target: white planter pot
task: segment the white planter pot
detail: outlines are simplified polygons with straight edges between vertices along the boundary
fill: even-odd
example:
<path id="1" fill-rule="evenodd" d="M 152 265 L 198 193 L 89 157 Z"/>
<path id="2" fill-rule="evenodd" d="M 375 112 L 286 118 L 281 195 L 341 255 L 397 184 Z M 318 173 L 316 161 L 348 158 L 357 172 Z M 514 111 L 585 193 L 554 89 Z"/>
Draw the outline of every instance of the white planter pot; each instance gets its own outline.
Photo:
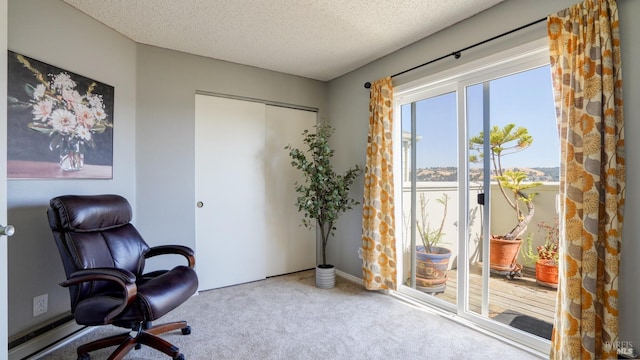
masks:
<path id="1" fill-rule="evenodd" d="M 332 265 L 318 265 L 315 272 L 316 276 L 316 286 L 319 288 L 326 289 L 335 288 L 335 267 Z"/>

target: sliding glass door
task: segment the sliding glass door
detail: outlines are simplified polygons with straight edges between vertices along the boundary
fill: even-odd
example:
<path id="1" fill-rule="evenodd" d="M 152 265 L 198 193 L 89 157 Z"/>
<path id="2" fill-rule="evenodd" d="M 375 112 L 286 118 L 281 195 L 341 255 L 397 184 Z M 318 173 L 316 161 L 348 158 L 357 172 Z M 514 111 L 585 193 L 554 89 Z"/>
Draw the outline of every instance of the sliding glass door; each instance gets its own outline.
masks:
<path id="1" fill-rule="evenodd" d="M 401 269 L 400 292 L 458 315 L 487 329 L 543 351 L 547 351 L 555 306 L 555 292 L 553 281 L 536 279 L 538 249 L 549 250 L 546 254 L 553 258 L 553 241 L 557 241 L 556 212 L 555 202 L 558 191 L 559 147 L 546 47 L 539 46 L 524 55 L 515 48 L 511 59 L 508 55 L 498 56 L 437 76 L 396 89 L 397 112 L 401 118 L 401 129 L 396 135 L 401 141 L 397 180 L 402 180 L 401 229 L 402 239 L 398 245 Z"/>
<path id="2" fill-rule="evenodd" d="M 555 268 L 556 278 L 547 280 L 537 278 L 535 273 L 538 266 L 535 259 L 538 249 L 547 247 L 552 258 L 554 249 L 552 242 L 557 240 L 557 218 L 555 202 L 558 191 L 559 147 L 548 66 L 542 66 L 465 86 L 466 114 L 468 133 L 467 142 L 469 147 L 468 196 L 474 217 L 485 219 L 477 238 L 481 245 L 475 248 L 489 255 L 469 259 L 468 292 L 468 311 L 546 339 L 550 339 L 555 307 L 555 287 L 557 283 L 557 263 Z"/>
<path id="3" fill-rule="evenodd" d="M 456 282 L 458 253 L 458 240 L 457 211 L 459 199 L 457 155 L 457 112 L 455 92 L 445 92 L 440 94 L 402 105 L 402 211 L 403 233 L 401 254 L 403 258 L 403 283 L 410 288 L 435 297 L 439 300 L 446 302 L 451 309 L 457 302 Z"/>

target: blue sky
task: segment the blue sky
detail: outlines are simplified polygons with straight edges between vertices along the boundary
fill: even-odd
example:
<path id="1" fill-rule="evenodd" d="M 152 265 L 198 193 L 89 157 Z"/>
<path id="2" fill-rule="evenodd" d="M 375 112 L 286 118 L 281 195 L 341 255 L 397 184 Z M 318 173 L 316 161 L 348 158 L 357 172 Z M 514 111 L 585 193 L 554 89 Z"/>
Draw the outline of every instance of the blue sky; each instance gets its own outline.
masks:
<path id="1" fill-rule="evenodd" d="M 559 147 L 549 67 L 545 66 L 506 77 L 490 81 L 490 103 L 491 125 L 503 126 L 510 123 L 526 127 L 534 140 L 531 147 L 521 152 L 503 158 L 503 167 L 559 167 Z M 456 101 L 455 92 L 442 95 L 416 102 L 417 116 L 417 134 L 422 137 L 417 146 L 417 158 L 418 168 L 452 166 L 456 166 L 457 156 L 457 136 Z M 468 96 L 469 134 L 474 137 L 482 130 L 482 83 L 467 88 Z M 402 131 L 410 131 L 410 104 L 402 107 Z"/>

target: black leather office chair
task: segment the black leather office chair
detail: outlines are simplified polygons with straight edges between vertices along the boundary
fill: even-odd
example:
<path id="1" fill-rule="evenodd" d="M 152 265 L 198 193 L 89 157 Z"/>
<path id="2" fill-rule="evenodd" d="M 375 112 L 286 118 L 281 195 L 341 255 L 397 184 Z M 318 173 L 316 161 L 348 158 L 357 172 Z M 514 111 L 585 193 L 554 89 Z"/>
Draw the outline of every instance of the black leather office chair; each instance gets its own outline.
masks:
<path id="1" fill-rule="evenodd" d="M 152 326 L 151 322 L 160 318 L 187 300 L 197 291 L 198 281 L 194 268 L 195 260 L 193 250 L 184 246 L 170 245 L 149 247 L 131 223 L 132 210 L 127 200 L 118 195 L 70 196 L 53 197 L 48 210 L 48 219 L 64 265 L 67 280 L 60 284 L 69 288 L 72 312 L 78 324 L 92 326 L 111 324 L 132 330 L 125 333 L 105 338 L 80 346 L 77 350 L 79 360 L 90 360 L 89 352 L 112 346 L 118 346 L 108 359 L 121 359 L 133 348 L 139 348 L 141 344 L 150 346 L 176 359 L 184 359 L 178 348 L 156 335 L 174 330 L 181 330 L 185 336 L 192 331 L 185 321 L 181 321 Z M 144 273 L 145 259 L 162 254 L 178 254 L 187 258 L 188 266 L 180 265 L 168 270 Z"/>

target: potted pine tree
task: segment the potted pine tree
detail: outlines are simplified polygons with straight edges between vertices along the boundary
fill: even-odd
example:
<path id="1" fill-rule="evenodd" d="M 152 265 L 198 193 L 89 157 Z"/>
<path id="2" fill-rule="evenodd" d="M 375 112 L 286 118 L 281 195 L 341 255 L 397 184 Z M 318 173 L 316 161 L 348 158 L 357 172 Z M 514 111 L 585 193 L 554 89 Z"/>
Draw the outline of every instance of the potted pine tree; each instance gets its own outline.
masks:
<path id="1" fill-rule="evenodd" d="M 533 201 L 535 193 L 525 193 L 525 191 L 541 185 L 541 182 L 528 182 L 526 172 L 519 170 L 507 170 L 503 168 L 502 161 L 503 157 L 512 154 L 525 150 L 532 144 L 533 139 L 525 127 L 518 127 L 514 124 L 508 124 L 503 127 L 493 126 L 490 131 L 489 138 L 489 151 L 495 179 L 501 193 L 509 206 L 514 211 L 515 219 L 515 226 L 507 233 L 500 235 L 491 235 L 490 244 L 490 269 L 494 272 L 511 276 L 520 271 L 521 265 L 517 264 L 517 257 L 522 241 L 521 237 L 534 215 L 535 209 Z M 478 155 L 470 155 L 470 162 L 479 162 L 482 157 L 484 145 L 484 133 L 480 131 L 480 134 L 470 138 L 470 149 L 478 152 Z"/>
<path id="2" fill-rule="evenodd" d="M 335 286 L 335 267 L 327 263 L 326 252 L 329 237 L 334 235 L 336 223 L 340 215 L 358 205 L 360 203 L 349 196 L 349 191 L 354 181 L 361 172 L 360 168 L 356 165 L 348 170 L 343 174 L 336 173 L 331 162 L 334 152 L 329 145 L 329 138 L 335 130 L 324 121 L 315 126 L 316 132 L 304 130 L 302 134 L 306 150 L 294 148 L 290 145 L 285 147 L 292 159 L 291 165 L 303 173 L 304 183 L 296 183 L 295 189 L 297 193 L 296 206 L 303 215 L 302 226 L 319 231 L 322 244 L 322 263 L 316 267 L 316 286 L 323 288 L 331 288 Z"/>

